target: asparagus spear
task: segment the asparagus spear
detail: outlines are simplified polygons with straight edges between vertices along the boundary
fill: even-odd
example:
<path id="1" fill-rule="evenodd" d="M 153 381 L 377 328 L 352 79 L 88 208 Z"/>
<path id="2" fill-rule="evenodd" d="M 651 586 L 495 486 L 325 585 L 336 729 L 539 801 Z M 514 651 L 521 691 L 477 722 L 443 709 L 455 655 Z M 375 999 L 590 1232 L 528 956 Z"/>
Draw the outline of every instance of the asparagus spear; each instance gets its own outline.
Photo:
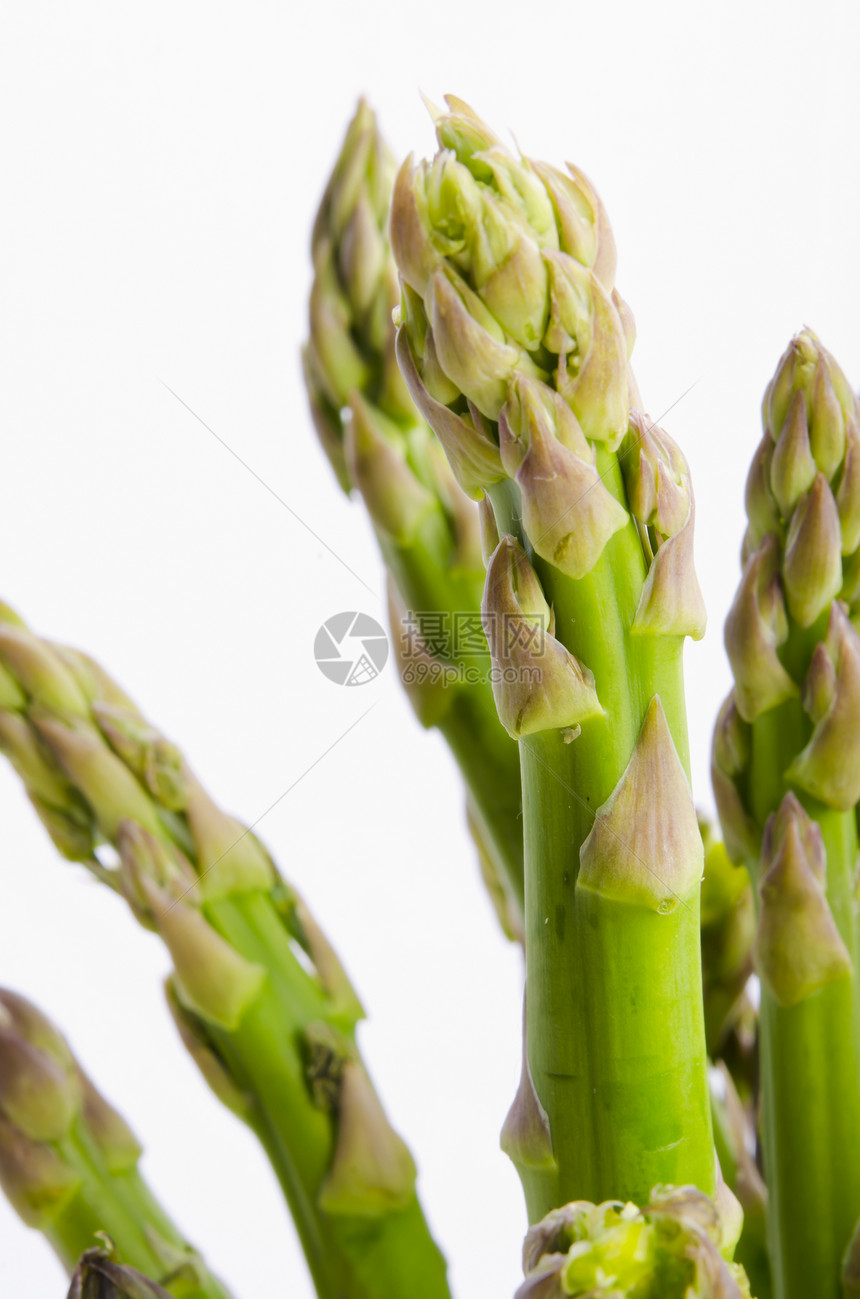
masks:
<path id="1" fill-rule="evenodd" d="M 845 376 L 812 332 L 805 329 L 791 341 L 766 392 L 763 409 L 764 435 L 753 460 L 745 492 L 749 525 L 743 547 L 744 573 L 726 624 L 726 644 L 736 684 L 718 719 L 713 748 L 714 786 L 727 844 L 734 859 L 746 861 L 757 884 L 759 914 L 754 954 L 762 983 L 761 1029 L 764 1157 L 770 1196 L 770 1243 L 777 1299 L 813 1294 L 825 1299 L 839 1295 L 841 1259 L 860 1211 L 860 1163 L 847 1152 L 860 1149 L 860 1005 L 858 1001 L 856 869 L 858 848 L 855 807 L 860 797 L 860 641 L 854 626 L 860 593 L 860 409 Z"/>
<path id="2" fill-rule="evenodd" d="M 614 289 L 615 245 L 600 200 L 583 174 L 512 156 L 467 105 L 451 97 L 435 124 L 441 151 L 431 164 L 405 163 L 396 180 L 392 209 L 392 243 L 403 285 L 396 350 L 413 398 L 439 438 L 464 492 L 491 500 L 498 543 L 489 564 L 482 611 L 494 662 L 494 691 L 501 721 L 520 743 L 526 871 L 527 1061 L 504 1141 L 521 1171 L 531 1220 L 577 1195 L 598 1201 L 619 1194 L 641 1202 L 656 1182 L 716 1186 L 702 1015 L 699 921 L 702 846 L 690 792 L 681 658 L 684 635 L 702 635 L 705 615 L 692 564 L 693 500 L 686 463 L 671 439 L 644 416 L 627 362 L 634 331 L 629 310 Z"/>
<path id="3" fill-rule="evenodd" d="M 601 1203 L 573 1202 L 550 1214 L 528 1232 L 523 1253 L 523 1267 L 526 1279 L 514 1299 L 562 1299 L 566 1296 L 644 1299 L 750 1299 L 750 1287 L 743 1267 L 730 1261 L 738 1222 L 733 1208 L 724 1213 L 696 1187 L 655 1187 L 644 1209 L 614 1201 Z"/>
<path id="4" fill-rule="evenodd" d="M 0 1185 L 24 1222 L 43 1232 L 69 1273 L 98 1232 L 108 1232 L 126 1262 L 156 1279 L 177 1299 L 230 1299 L 226 1288 L 212 1276 L 199 1254 L 188 1244 L 157 1201 L 137 1170 L 141 1147 L 122 1117 L 109 1105 L 82 1070 L 60 1033 L 34 1005 L 11 991 L 0 989 Z"/>
<path id="5" fill-rule="evenodd" d="M 314 278 L 310 302 L 310 337 L 304 353 L 306 387 L 317 432 L 342 487 L 359 491 L 368 510 L 390 578 L 394 640 L 404 639 L 401 673 L 422 724 L 440 729 L 464 775 L 473 819 L 481 824 L 483 849 L 520 927 L 523 908 L 523 858 L 518 750 L 499 725 L 489 682 L 489 661 L 479 613 L 484 574 L 476 507 L 460 490 L 432 434 L 412 402 L 396 365 L 391 315 L 399 293 L 386 229 L 394 166 L 370 108 L 362 100 L 350 125 L 318 212 L 312 235 Z"/>
<path id="6" fill-rule="evenodd" d="M 355 1044 L 355 1029 L 363 1010 L 334 952 L 298 894 L 282 879 L 255 834 L 218 809 L 195 778 L 177 749 L 152 727 L 100 667 L 80 653 L 50 645 L 33 634 L 9 610 L 0 610 L 0 744 L 19 773 L 37 812 L 62 853 L 123 894 L 139 922 L 159 933 L 173 962 L 168 1001 L 186 1045 L 215 1093 L 254 1129 L 271 1161 L 290 1207 L 320 1299 L 400 1299 L 405 1274 L 419 1299 L 444 1299 L 448 1294 L 444 1262 L 430 1235 L 415 1192 L 416 1169 L 407 1148 L 389 1124 Z M 99 861 L 98 844 L 111 843 L 120 856 L 115 867 Z"/>

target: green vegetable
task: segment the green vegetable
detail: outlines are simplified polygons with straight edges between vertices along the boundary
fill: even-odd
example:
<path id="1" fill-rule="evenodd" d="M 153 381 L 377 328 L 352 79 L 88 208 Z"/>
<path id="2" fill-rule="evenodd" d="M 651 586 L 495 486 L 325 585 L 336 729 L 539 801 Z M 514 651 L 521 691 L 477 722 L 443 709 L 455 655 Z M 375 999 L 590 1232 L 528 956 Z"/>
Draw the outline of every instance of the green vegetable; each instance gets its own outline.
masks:
<path id="1" fill-rule="evenodd" d="M 854 627 L 860 593 L 860 407 L 840 368 L 809 330 L 792 340 L 766 393 L 763 408 L 764 433 L 748 477 L 746 499 L 748 518 L 742 580 L 726 624 L 726 644 L 736 684 L 718 719 L 713 751 L 714 786 L 727 845 L 734 859 L 747 863 L 758 890 L 755 962 L 762 981 L 761 1048 L 764 1160 L 770 1197 L 769 1236 L 777 1299 L 839 1297 L 841 1260 L 860 1212 L 860 1163 L 846 1153 L 860 1148 L 860 1004 L 857 983 L 857 912 L 855 883 L 858 849 L 855 809 L 860 793 L 860 640 Z"/>
<path id="2" fill-rule="evenodd" d="M 355 1027 L 364 1013 L 338 959 L 300 897 L 284 882 L 256 836 L 214 805 L 174 746 L 152 727 L 102 669 L 82 654 L 48 645 L 11 616 L 0 622 L 0 740 L 59 849 L 123 894 L 140 923 L 158 932 L 173 961 L 168 1000 L 185 1042 L 215 1094 L 249 1124 L 262 1143 L 284 1190 L 320 1299 L 400 1299 L 407 1264 L 415 1299 L 446 1299 L 445 1264 L 430 1235 L 415 1192 L 415 1168 L 410 1154 L 386 1118 L 355 1044 Z M 108 868 L 97 857 L 102 841 L 114 845 L 120 862 Z"/>
<path id="3" fill-rule="evenodd" d="M 600 200 L 585 176 L 512 156 L 466 104 L 453 98 L 435 123 L 440 151 L 431 163 L 403 165 L 395 184 L 390 232 L 403 287 L 396 350 L 414 400 L 441 442 L 464 493 L 490 499 L 499 540 L 489 561 L 483 605 L 499 718 L 521 749 L 526 879 L 526 1067 L 502 1140 L 521 1172 L 531 1221 L 573 1197 L 646 1199 L 654 1183 L 695 1183 L 711 1194 L 716 1183 L 702 1013 L 698 904 L 703 855 L 690 789 L 681 657 L 684 635 L 702 635 L 705 615 L 692 564 L 693 499 L 685 460 L 671 439 L 645 416 L 627 363 L 634 332 L 630 312 L 614 288 L 615 246 Z"/>
<path id="4" fill-rule="evenodd" d="M 100 1231 L 108 1233 L 130 1265 L 157 1279 L 177 1299 L 230 1299 L 227 1290 L 208 1270 L 200 1255 L 189 1245 L 156 1200 L 137 1169 L 141 1147 L 123 1119 L 99 1093 L 75 1059 L 61 1034 L 34 1005 L 13 992 L 0 989 L 0 1185 L 23 1221 L 44 1234 L 69 1272 Z"/>

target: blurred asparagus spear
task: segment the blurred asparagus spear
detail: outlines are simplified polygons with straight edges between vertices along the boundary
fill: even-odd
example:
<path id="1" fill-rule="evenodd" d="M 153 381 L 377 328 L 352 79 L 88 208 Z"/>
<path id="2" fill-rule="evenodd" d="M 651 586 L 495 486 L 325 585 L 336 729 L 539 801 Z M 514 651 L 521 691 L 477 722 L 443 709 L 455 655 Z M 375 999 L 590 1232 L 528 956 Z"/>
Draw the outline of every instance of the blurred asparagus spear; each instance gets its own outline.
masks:
<path id="1" fill-rule="evenodd" d="M 394 166 L 370 108 L 362 100 L 350 125 L 318 212 L 312 235 L 314 278 L 310 302 L 310 336 L 304 354 L 305 381 L 316 430 L 342 488 L 359 492 L 368 510 L 390 578 L 392 635 L 400 648 L 401 676 L 422 724 L 439 728 L 459 765 L 468 789 L 472 823 L 479 823 L 483 850 L 520 926 L 523 909 L 523 861 L 520 775 L 517 748 L 498 723 L 489 680 L 489 659 L 479 611 L 484 574 L 477 510 L 458 486 L 433 435 L 411 401 L 395 361 L 392 310 L 398 299 L 397 278 L 388 241 L 388 216 Z"/>
<path id="2" fill-rule="evenodd" d="M 175 1299 L 230 1299 L 226 1288 L 212 1276 L 199 1254 L 191 1248 L 157 1201 L 137 1170 L 141 1147 L 121 1116 L 105 1101 L 78 1064 L 60 1033 L 34 1005 L 11 991 L 0 989 L 0 1185 L 24 1222 L 42 1232 L 70 1273 L 98 1232 L 108 1232 L 126 1262 L 158 1281 L 157 1294 L 163 1285 Z"/>
<path id="3" fill-rule="evenodd" d="M 451 97 L 435 122 L 440 151 L 432 163 L 405 163 L 395 183 L 391 240 L 403 286 L 396 350 L 413 399 L 436 433 L 465 494 L 489 499 L 484 532 L 496 540 L 482 601 L 500 719 L 520 745 L 524 802 L 527 991 L 526 1068 L 503 1138 L 522 1175 L 531 1221 L 576 1195 L 596 1201 L 619 1195 L 642 1202 L 656 1182 L 715 1187 L 701 992 L 699 893 L 703 855 L 690 789 L 681 660 L 684 635 L 702 635 L 705 615 L 692 564 L 693 501 L 686 461 L 670 438 L 644 416 L 627 361 L 634 334 L 631 314 L 614 289 L 615 246 L 600 200 L 583 174 L 512 156 L 467 105 Z"/>
<path id="4" fill-rule="evenodd" d="M 217 1096 L 249 1124 L 264 1146 L 285 1193 L 320 1299 L 400 1299 L 407 1269 L 413 1294 L 421 1299 L 446 1299 L 445 1264 L 430 1235 L 415 1192 L 415 1166 L 406 1147 L 387 1120 L 355 1044 L 355 1026 L 364 1013 L 339 961 L 299 896 L 283 881 L 255 835 L 217 808 L 190 771 L 178 750 L 152 727 L 102 669 L 82 654 L 50 645 L 33 634 L 6 608 L 0 611 L 0 744 L 21 777 L 31 800 L 59 850 L 123 894 L 139 922 L 159 933 L 173 961 L 169 1003 L 185 1043 Z M 113 844 L 120 861 L 108 867 L 97 857 L 99 843 Z"/>
<path id="5" fill-rule="evenodd" d="M 724 844 L 711 825 L 699 817 L 705 853 L 701 906 L 701 932 L 704 1006 L 707 1050 L 711 1060 L 724 1060 L 740 1094 L 754 1105 L 757 1092 L 757 1015 L 751 1003 L 747 989 L 753 970 L 752 952 L 755 933 L 755 908 L 752 885 L 746 867 L 732 863 Z"/>
<path id="6" fill-rule="evenodd" d="M 789 345 L 766 392 L 763 408 L 764 435 L 750 469 L 746 497 L 749 525 L 743 546 L 744 574 L 726 624 L 726 644 L 736 684 L 717 722 L 713 751 L 714 786 L 727 845 L 735 860 L 747 862 L 756 884 L 759 910 L 754 954 L 762 985 L 761 1048 L 764 1157 L 770 1198 L 769 1227 L 776 1299 L 839 1296 L 841 1260 L 860 1212 L 860 1161 L 847 1153 L 860 1149 L 860 1022 L 856 877 L 858 845 L 855 811 L 860 793 L 860 641 L 854 626 L 860 593 L 860 408 L 845 376 L 811 331 L 803 330 Z"/>

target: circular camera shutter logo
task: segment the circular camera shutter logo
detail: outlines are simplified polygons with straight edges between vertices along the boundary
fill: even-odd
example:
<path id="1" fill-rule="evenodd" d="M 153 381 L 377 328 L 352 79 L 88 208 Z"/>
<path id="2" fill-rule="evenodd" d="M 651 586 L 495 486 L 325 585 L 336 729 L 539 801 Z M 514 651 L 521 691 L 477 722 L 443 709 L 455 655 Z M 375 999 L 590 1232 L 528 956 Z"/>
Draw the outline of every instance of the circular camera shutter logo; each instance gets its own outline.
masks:
<path id="1" fill-rule="evenodd" d="M 314 644 L 314 654 L 318 667 L 327 678 L 337 684 L 353 687 L 365 684 L 375 679 L 385 666 L 389 650 L 387 636 L 382 626 L 367 614 L 349 611 L 332 615 L 318 630 Z"/>

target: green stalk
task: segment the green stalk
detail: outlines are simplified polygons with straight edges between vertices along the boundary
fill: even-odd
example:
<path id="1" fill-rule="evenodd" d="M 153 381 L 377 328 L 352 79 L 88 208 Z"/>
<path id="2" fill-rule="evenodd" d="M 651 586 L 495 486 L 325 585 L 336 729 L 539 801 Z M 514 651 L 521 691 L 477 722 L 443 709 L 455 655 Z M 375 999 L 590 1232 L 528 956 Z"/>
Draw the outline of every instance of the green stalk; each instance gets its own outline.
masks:
<path id="1" fill-rule="evenodd" d="M 854 626 L 858 612 L 857 558 L 860 539 L 860 406 L 839 366 L 808 329 L 792 340 L 764 397 L 764 435 L 747 479 L 748 520 L 742 581 L 726 625 L 726 643 L 736 685 L 720 716 L 714 741 L 713 782 L 731 856 L 746 863 L 757 889 L 756 965 L 761 978 L 761 1072 L 763 1153 L 769 1193 L 768 1236 L 776 1299 L 839 1298 L 842 1259 L 860 1212 L 860 1165 L 845 1152 L 860 1147 L 860 998 L 858 986 L 856 806 L 860 797 L 860 734 L 855 723 L 860 699 L 860 640 Z"/>
<path id="2" fill-rule="evenodd" d="M 49 646 L 6 611 L 0 626 L 0 739 L 58 847 L 124 895 L 138 920 L 161 935 L 173 961 L 168 1000 L 182 1038 L 212 1089 L 260 1138 L 273 1164 L 297 1227 L 320 1299 L 400 1299 L 408 1262 L 410 1290 L 423 1299 L 448 1299 L 445 1267 L 415 1195 L 416 1169 L 407 1148 L 390 1126 L 361 1059 L 354 1037 L 363 1010 L 335 953 L 298 895 L 282 880 L 256 836 L 215 807 L 174 746 L 150 726 L 103 670 L 80 654 Z M 96 854 L 103 839 L 120 854 L 117 867 L 105 867 Z"/>
<path id="3" fill-rule="evenodd" d="M 289 1205 L 319 1297 L 396 1296 L 408 1275 L 410 1290 L 419 1299 L 434 1299 L 447 1293 L 444 1261 L 435 1246 L 414 1193 L 395 1213 L 326 1213 L 319 1208 L 317 1189 L 324 1182 L 336 1150 L 329 1116 L 310 1099 L 305 1061 L 289 1044 L 303 1039 L 309 1025 L 331 1014 L 314 980 L 297 966 L 281 921 L 264 894 L 246 894 L 239 900 L 208 905 L 206 912 L 214 926 L 246 960 L 266 967 L 269 984 L 232 1033 L 209 1026 L 205 1031 L 213 1049 L 240 1091 L 254 1097 L 254 1128 L 265 1147 Z"/>
<path id="4" fill-rule="evenodd" d="M 560 1180 L 557 1204 L 580 1196 L 598 1201 L 619 1195 L 644 1203 L 655 1183 L 693 1183 L 713 1194 L 714 1171 L 701 1006 L 689 990 L 702 986 L 698 891 L 665 914 L 576 888 L 581 849 L 594 824 L 594 812 L 608 800 L 631 758 L 652 696 L 658 695 L 668 716 L 676 718 L 673 740 L 687 767 L 686 724 L 679 641 L 669 646 L 629 636 L 645 569 L 633 524 L 612 538 L 591 574 L 575 582 L 538 558 L 534 564 L 556 618 L 556 637 L 591 670 L 606 716 L 583 722 L 580 736 L 568 745 L 556 734 L 541 733 L 522 739 L 527 876 L 527 942 L 529 1054 L 536 1090 L 549 1117 Z"/>
<path id="5" fill-rule="evenodd" d="M 107 1233 L 123 1261 L 160 1284 L 179 1299 L 229 1299 L 229 1293 L 190 1246 L 153 1195 L 137 1169 L 141 1148 L 125 1123 L 85 1077 L 60 1034 L 41 1012 L 17 995 L 0 990 L 0 1183 L 23 1221 L 42 1232 L 70 1274 L 82 1253 L 93 1246 L 98 1233 Z"/>
<path id="6" fill-rule="evenodd" d="M 502 725 L 521 745 L 526 886 L 526 1058 L 521 1085 L 502 1137 L 521 1174 L 532 1221 L 569 1198 L 627 1197 L 645 1201 L 656 1181 L 695 1182 L 712 1195 L 715 1179 L 702 1012 L 698 893 L 703 851 L 691 799 L 681 659 L 683 636 L 703 632 L 704 615 L 692 565 L 693 504 L 686 461 L 665 433 L 643 416 L 627 361 L 634 335 L 630 313 L 614 288 L 615 253 L 609 225 L 593 186 L 573 167 L 566 176 L 543 163 L 513 157 L 468 106 L 453 98 L 435 121 L 441 151 L 430 164 L 405 164 L 395 184 L 391 239 L 403 283 L 397 355 L 415 402 L 437 434 L 465 493 L 491 498 L 497 544 L 489 563 L 482 612 L 493 659 L 495 699 Z"/>

